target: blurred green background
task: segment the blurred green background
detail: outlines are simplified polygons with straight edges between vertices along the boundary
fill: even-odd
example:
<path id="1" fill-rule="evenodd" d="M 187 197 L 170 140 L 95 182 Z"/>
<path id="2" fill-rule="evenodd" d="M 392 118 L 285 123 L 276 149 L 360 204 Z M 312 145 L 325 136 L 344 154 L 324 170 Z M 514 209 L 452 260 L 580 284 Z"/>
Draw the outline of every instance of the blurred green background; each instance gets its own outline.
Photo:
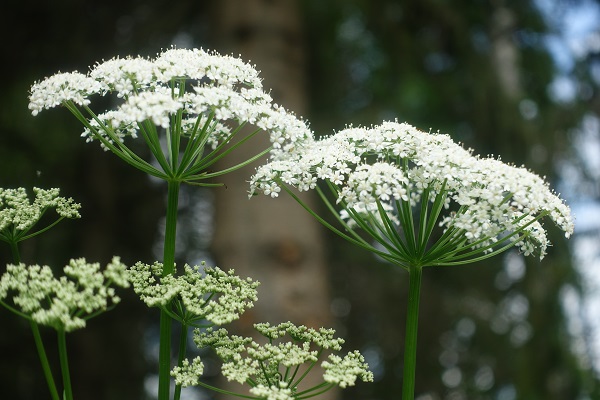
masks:
<path id="1" fill-rule="evenodd" d="M 0 93 L 0 187 L 61 187 L 62 193 L 83 204 L 81 220 L 63 222 L 52 232 L 23 244 L 23 262 L 61 266 L 74 256 L 105 262 L 118 253 L 126 263 L 155 260 L 160 239 L 165 188 L 78 137 L 82 126 L 65 110 L 48 110 L 33 118 L 27 108 L 29 87 L 34 82 L 59 71 L 86 70 L 96 62 L 119 55 L 153 56 L 168 46 L 201 47 L 238 55 L 255 64 L 276 101 L 309 120 L 316 134 L 328 134 L 347 125 L 372 125 L 387 119 L 406 121 L 421 129 L 445 132 L 477 153 L 501 155 L 503 161 L 525 166 L 544 176 L 572 202 L 598 202 L 598 130 L 600 62 L 600 3 L 592 0 L 410 0 L 289 0 L 77 1 L 35 2 L 9 0 L 3 4 L 3 89 Z M 552 247 L 543 262 L 511 252 L 481 264 L 425 270 L 422 293 L 416 391 L 418 399 L 571 400 L 600 399 L 600 387 L 593 357 L 593 324 L 571 300 L 589 296 L 587 275 L 580 272 L 593 262 L 575 253 L 578 237 L 597 247 L 599 230 L 593 226 L 569 242 L 548 225 Z M 341 399 L 398 399 L 401 386 L 407 275 L 323 231 L 318 244 L 325 268 L 302 288 L 300 297 L 286 297 L 273 320 L 291 313 L 298 323 L 325 322 L 347 339 L 347 349 L 360 348 L 375 371 L 376 381 L 334 394 Z M 146 399 L 155 360 L 149 353 L 157 314 L 147 310 L 131 294 L 123 293 L 125 300 L 116 310 L 91 321 L 86 329 L 69 335 L 76 399 Z M 48 395 L 27 325 L 6 311 L 0 313 L 0 399 L 46 399 Z M 229 213 L 219 198 L 225 192 L 186 190 L 181 208 L 179 260 L 214 259 L 219 264 L 223 245 L 213 246 L 212 236 L 229 237 L 228 224 L 212 217 Z M 249 264 L 243 272 L 264 282 L 259 290 L 272 299 L 290 278 Z M 296 247 L 274 242 L 282 268 L 293 268 Z M 303 311 L 301 299 L 321 299 L 318 318 Z M 189 399 L 213 398 L 211 393 L 188 392 Z M 0 248 L 1 265 L 11 260 L 6 246 Z M 251 318 L 271 319 L 267 307 Z M 52 332 L 44 331 L 50 348 L 55 339 Z M 270 207 L 266 201 L 255 207 Z"/>

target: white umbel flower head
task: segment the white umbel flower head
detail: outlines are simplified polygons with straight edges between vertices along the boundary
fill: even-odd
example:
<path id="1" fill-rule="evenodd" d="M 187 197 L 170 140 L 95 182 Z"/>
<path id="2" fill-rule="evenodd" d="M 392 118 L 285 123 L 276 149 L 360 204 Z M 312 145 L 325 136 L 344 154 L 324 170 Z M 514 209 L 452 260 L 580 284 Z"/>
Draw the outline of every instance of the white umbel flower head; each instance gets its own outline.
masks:
<path id="1" fill-rule="evenodd" d="M 76 72 L 60 73 L 35 83 L 31 88 L 29 108 L 35 116 L 41 111 L 61 105 L 70 110 L 84 125 L 82 136 L 89 141 L 99 141 L 103 149 L 113 151 L 128 163 L 153 175 L 165 178 L 177 173 L 187 181 L 207 179 L 197 167 L 202 164 L 205 144 L 215 150 L 239 134 L 250 135 L 251 130 L 239 130 L 244 124 L 267 132 L 271 143 L 271 157 L 278 158 L 298 147 L 303 142 L 312 140 L 313 134 L 305 122 L 272 101 L 269 94 L 264 91 L 257 69 L 237 58 L 197 49 L 185 49 L 169 48 L 153 58 L 135 57 L 115 58 L 95 64 L 87 75 Z M 127 137 L 143 139 L 163 170 L 159 171 L 134 154 L 125 143 Z M 94 97 L 111 95 L 116 97 L 108 110 L 95 108 Z M 184 153 L 179 160 L 180 165 L 170 165 L 167 159 L 180 152 Z M 166 150 L 161 149 L 161 142 L 174 147 Z"/>
<path id="2" fill-rule="evenodd" d="M 320 196 L 333 208 L 337 202 L 339 215 L 346 229 L 358 228 L 367 230 L 385 250 L 369 247 L 391 261 L 403 265 L 416 262 L 420 265 L 445 265 L 462 264 L 516 245 L 526 255 L 536 253 L 543 257 L 549 244 L 541 220 L 548 216 L 569 238 L 574 226 L 569 207 L 549 187 L 545 180 L 525 168 L 506 164 L 496 159 L 477 157 L 446 135 L 423 132 L 405 123 L 386 122 L 370 128 L 348 128 L 317 141 L 307 143 L 299 150 L 259 167 L 251 180 L 250 195 L 261 193 L 274 197 L 281 189 L 294 187 L 301 191 L 314 189 L 319 181 L 325 182 L 336 196 L 335 202 L 330 202 L 322 191 Z M 444 244 L 437 247 L 427 242 L 437 222 L 443 229 Z M 341 235 L 366 247 L 370 245 L 338 230 Z M 425 213 L 414 220 L 412 216 L 415 207 Z"/>

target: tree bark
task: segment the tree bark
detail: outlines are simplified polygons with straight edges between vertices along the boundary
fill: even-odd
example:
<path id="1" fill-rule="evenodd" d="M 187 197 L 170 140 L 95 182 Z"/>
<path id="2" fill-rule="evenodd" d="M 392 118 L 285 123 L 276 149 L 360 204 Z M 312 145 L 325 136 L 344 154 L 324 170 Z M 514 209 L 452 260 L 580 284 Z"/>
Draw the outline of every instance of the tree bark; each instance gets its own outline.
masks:
<path id="1" fill-rule="evenodd" d="M 328 282 L 321 226 L 290 197 L 284 194 L 275 200 L 262 195 L 248 200 L 247 195 L 249 187 L 247 182 L 258 164 L 254 164 L 235 173 L 226 175 L 222 180 L 227 187 L 215 191 L 215 234 L 212 249 L 221 268 L 234 268 L 240 276 L 249 276 L 260 281 L 259 298 L 256 307 L 242 317 L 240 328 L 244 330 L 256 322 L 278 323 L 284 321 L 315 327 L 330 325 Z M 240 54 L 244 60 L 253 63 L 261 72 L 265 88 L 270 88 L 273 100 L 300 115 L 306 110 L 305 55 L 301 21 L 297 2 L 293 0 L 226 0 L 215 3 L 213 14 L 215 42 L 222 53 Z M 234 155 L 241 161 L 268 146 L 267 135 L 263 134 L 261 138 Z M 229 157 L 226 164 L 231 165 L 237 162 Z M 306 201 L 312 202 L 311 198 L 305 196 Z"/>

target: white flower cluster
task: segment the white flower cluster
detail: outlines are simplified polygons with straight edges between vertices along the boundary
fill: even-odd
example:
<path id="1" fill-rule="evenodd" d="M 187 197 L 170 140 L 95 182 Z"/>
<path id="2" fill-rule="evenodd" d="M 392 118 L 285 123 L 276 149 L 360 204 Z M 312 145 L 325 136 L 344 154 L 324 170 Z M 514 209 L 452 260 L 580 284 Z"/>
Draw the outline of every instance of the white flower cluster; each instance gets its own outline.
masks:
<path id="1" fill-rule="evenodd" d="M 551 190 L 543 179 L 526 169 L 508 165 L 492 158 L 480 158 L 473 155 L 446 135 L 423 132 L 405 123 L 386 122 L 381 125 L 368 128 L 348 128 L 317 141 L 307 141 L 295 152 L 259 167 L 251 180 L 250 196 L 258 192 L 276 198 L 283 185 L 292 186 L 301 191 L 314 189 L 319 180 L 327 181 L 337 194 L 337 202 L 342 206 L 341 215 L 343 219 L 360 218 L 382 221 L 378 206 L 385 210 L 389 219 L 398 224 L 399 204 L 409 201 L 412 208 L 421 201 L 433 202 L 440 193 L 444 195 L 444 205 L 449 211 L 441 223 L 447 230 L 456 229 L 475 248 L 485 248 L 488 252 L 500 236 L 519 230 L 523 232 L 512 239 L 526 255 L 537 249 L 543 258 L 548 244 L 546 233 L 538 219 L 547 215 L 569 238 L 574 226 L 569 207 Z"/>
<path id="2" fill-rule="evenodd" d="M 102 90 L 102 84 L 94 79 L 75 71 L 70 73 L 59 73 L 48 78 L 41 82 L 34 84 L 31 90 L 29 108 L 35 117 L 41 111 L 45 109 L 56 107 L 68 101 L 76 104 L 80 106 L 86 106 L 90 104 L 89 94 L 100 93 Z"/>
<path id="3" fill-rule="evenodd" d="M 12 232 L 17 231 L 25 232 L 32 228 L 40 219 L 48 209 L 54 208 L 59 217 L 64 218 L 80 218 L 79 210 L 81 205 L 75 202 L 70 198 L 59 197 L 59 189 L 55 188 L 46 190 L 38 188 L 32 188 L 36 198 L 30 202 L 25 188 L 9 189 L 4 189 L 0 188 L 0 239 L 2 236 L 2 231 L 10 228 Z"/>
<path id="4" fill-rule="evenodd" d="M 176 385 L 181 385 L 179 386 L 185 387 L 197 385 L 199 381 L 199 377 L 204 373 L 204 365 L 200 358 L 201 357 L 195 357 L 190 364 L 189 359 L 184 359 L 181 366 L 177 366 L 172 370 L 171 375 L 174 377 Z"/>
<path id="5" fill-rule="evenodd" d="M 321 328 L 318 330 L 304 326 L 297 326 L 288 321 L 274 326 L 268 323 L 258 323 L 254 325 L 255 329 L 262 335 L 272 341 L 280 338 L 286 335 L 290 336 L 295 342 L 311 342 L 315 344 L 320 348 L 336 350 L 337 351 L 341 350 L 341 346 L 344 342 L 344 339 L 335 337 L 335 329 Z"/>
<path id="6" fill-rule="evenodd" d="M 312 137 L 312 133 L 305 123 L 281 107 L 272 103 L 271 97 L 263 91 L 262 84 L 254 67 L 237 58 L 206 52 L 200 49 L 180 49 L 172 48 L 164 51 L 152 60 L 141 57 L 115 58 L 98 64 L 86 75 L 77 72 L 57 74 L 34 84 L 31 89 L 29 108 L 35 116 L 42 110 L 62 105 L 73 105 L 83 107 L 90 111 L 89 120 L 82 135 L 89 141 L 102 137 L 110 142 L 123 141 L 126 136 L 137 137 L 142 122 L 151 121 L 155 126 L 167 129 L 174 123 L 179 124 L 184 136 L 194 136 L 199 128 L 205 127 L 203 121 L 210 119 L 213 123 L 206 126 L 211 134 L 206 142 L 215 147 L 224 139 L 229 137 L 237 126 L 248 123 L 269 132 L 273 148 L 273 156 L 281 155 L 295 147 L 296 143 Z M 113 93 L 121 100 L 115 109 L 93 114 L 89 108 L 92 95 L 105 95 Z M 181 119 L 176 118 L 177 112 L 182 112 Z"/>
<path id="7" fill-rule="evenodd" d="M 87 263 L 84 258 L 72 259 L 69 264 L 64 267 L 64 275 L 57 279 L 49 266 L 32 265 L 28 266 L 24 264 L 8 265 L 7 270 L 0 279 L 0 299 L 4 305 L 12 309 L 4 300 L 16 291 L 12 297 L 12 301 L 22 314 L 29 317 L 39 324 L 52 327 L 57 330 L 72 331 L 86 326 L 86 320 L 108 309 L 111 304 L 115 305 L 120 301 L 113 286 L 128 287 L 126 276 L 126 266 L 120 262 L 119 257 L 114 257 L 102 272 L 99 263 Z"/>
<path id="8" fill-rule="evenodd" d="M 181 302 L 187 312 L 195 316 L 194 320 L 201 318 L 216 324 L 225 324 L 237 319 L 247 309 L 252 307 L 257 299 L 257 288 L 259 283 L 249 278 L 243 279 L 235 275 L 235 271 L 231 270 L 227 272 L 215 267 L 196 266 L 192 267 L 186 264 L 181 275 L 173 274 L 162 277 L 163 264 L 155 262 L 152 266 L 139 262 L 128 270 L 129 279 L 133 286 L 134 290 L 148 306 L 166 307 L 174 300 Z"/>
<path id="9" fill-rule="evenodd" d="M 261 399 L 270 400 L 287 400 L 294 399 L 293 392 L 290 388 L 288 388 L 285 382 L 279 381 L 277 385 L 266 386 L 262 384 L 260 384 L 250 389 L 250 393 L 251 393 Z"/>
<path id="10" fill-rule="evenodd" d="M 340 351 L 343 339 L 334 337 L 335 331 L 322 328 L 318 330 L 286 322 L 275 326 L 265 323 L 255 324 L 255 329 L 267 339 L 267 343 L 259 343 L 250 338 L 231 335 L 224 329 L 201 331 L 197 329 L 194 333 L 194 341 L 199 348 L 212 347 L 223 361 L 222 374 L 230 381 L 248 383 L 251 387 L 250 392 L 262 399 L 281 400 L 294 399 L 298 393 L 298 384 L 302 379 L 304 373 L 309 371 L 317 362 L 324 349 Z M 373 377 L 359 351 L 354 351 L 343 358 L 330 354 L 329 360 L 322 363 L 324 371 L 324 381 L 332 386 L 337 385 L 343 388 L 354 385 L 357 377 L 366 382 L 372 381 Z M 190 382 L 197 382 L 198 360 L 187 362 L 172 371 L 176 381 L 184 385 Z M 311 389 L 307 389 L 304 394 L 310 393 Z M 287 336 L 290 340 L 283 340 Z"/>
<path id="11" fill-rule="evenodd" d="M 357 378 L 361 378 L 365 382 L 369 382 L 373 381 L 373 374 L 367 370 L 368 366 L 365 362 L 364 357 L 357 351 L 350 352 L 343 358 L 334 354 L 329 355 L 329 361 L 323 361 L 322 366 L 325 371 L 323 376 L 325 381 L 330 383 L 334 383 L 342 388 L 345 388 L 349 386 L 354 386 Z"/>

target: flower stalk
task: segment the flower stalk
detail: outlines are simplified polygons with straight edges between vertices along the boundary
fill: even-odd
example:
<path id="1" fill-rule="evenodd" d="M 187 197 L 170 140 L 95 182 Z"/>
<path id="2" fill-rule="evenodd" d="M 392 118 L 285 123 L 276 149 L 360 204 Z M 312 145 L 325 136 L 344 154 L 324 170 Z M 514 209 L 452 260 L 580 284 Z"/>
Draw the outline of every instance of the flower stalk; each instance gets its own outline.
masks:
<path id="1" fill-rule="evenodd" d="M 179 338 L 178 359 L 177 366 L 181 367 L 185 358 L 188 339 L 188 326 L 182 322 L 181 327 Z M 181 395 L 181 389 L 182 389 L 181 385 L 176 385 L 174 391 L 173 400 L 179 400 Z"/>
<path id="2" fill-rule="evenodd" d="M 163 255 L 163 264 L 162 277 L 173 274 L 175 266 L 176 232 L 180 183 L 171 179 L 168 184 L 167 206 Z M 159 354 L 159 383 L 158 396 L 159 400 L 169 400 L 170 394 L 171 345 L 172 327 L 172 320 L 165 310 L 161 309 L 160 314 L 159 329 L 160 333 Z"/>
<path id="3" fill-rule="evenodd" d="M 29 324 L 31 329 L 43 372 L 52 400 L 60 400 L 60 397 L 58 393 L 54 379 L 47 356 L 39 328 L 38 324 L 34 321 L 30 319 Z"/>
<path id="4" fill-rule="evenodd" d="M 63 381 L 63 396 L 64 400 L 73 400 L 73 396 L 71 382 L 67 351 L 66 338 L 66 334 L 64 329 L 57 330 L 58 344 L 58 348 L 60 364 Z"/>
<path id="5" fill-rule="evenodd" d="M 422 273 L 422 267 L 418 266 L 411 266 L 409 269 L 409 289 L 406 321 L 405 334 L 404 361 L 403 375 L 402 400 L 414 400 L 414 394 L 416 371 L 417 347 L 417 340 L 419 309 L 420 293 Z"/>

